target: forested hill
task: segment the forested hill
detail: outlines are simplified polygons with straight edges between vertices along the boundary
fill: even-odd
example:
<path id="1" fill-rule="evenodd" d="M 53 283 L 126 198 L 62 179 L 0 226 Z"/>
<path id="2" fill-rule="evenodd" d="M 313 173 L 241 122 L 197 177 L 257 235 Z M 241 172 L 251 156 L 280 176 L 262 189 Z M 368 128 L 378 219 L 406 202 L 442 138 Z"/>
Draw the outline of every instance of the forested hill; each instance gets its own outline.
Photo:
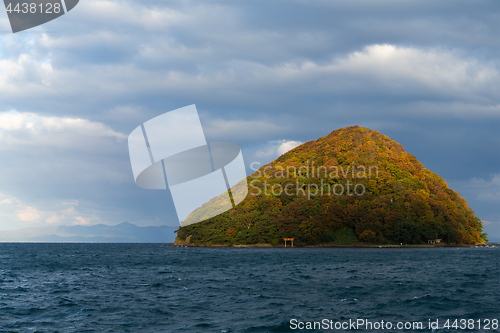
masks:
<path id="1" fill-rule="evenodd" d="M 250 185 L 249 194 L 244 201 L 233 209 L 211 219 L 181 228 L 177 232 L 177 241 L 198 245 L 266 244 L 279 245 L 284 243 L 283 238 L 294 238 L 295 245 L 337 244 L 341 245 L 365 243 L 386 244 L 421 244 L 439 238 L 443 243 L 464 244 L 483 243 L 486 235 L 482 233 L 482 223 L 458 193 L 448 188 L 447 184 L 439 175 L 428 170 L 398 143 L 376 131 L 356 126 L 336 130 L 324 137 L 303 144 L 279 157 L 247 178 Z"/>

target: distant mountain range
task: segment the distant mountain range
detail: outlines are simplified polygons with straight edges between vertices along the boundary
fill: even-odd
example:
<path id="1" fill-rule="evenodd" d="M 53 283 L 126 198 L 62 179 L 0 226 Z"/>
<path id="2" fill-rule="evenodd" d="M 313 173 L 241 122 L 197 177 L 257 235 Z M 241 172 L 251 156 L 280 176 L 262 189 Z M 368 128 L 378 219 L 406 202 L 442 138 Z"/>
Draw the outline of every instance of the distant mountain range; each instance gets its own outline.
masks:
<path id="1" fill-rule="evenodd" d="M 89 226 L 65 226 L 67 225 L 44 227 L 17 229 L 19 230 L 0 231 L 0 242 L 94 242 L 117 243 L 173 243 L 175 238 L 175 231 L 178 227 L 158 226 L 139 227 L 126 221 L 117 225 L 112 226 L 101 224 Z"/>

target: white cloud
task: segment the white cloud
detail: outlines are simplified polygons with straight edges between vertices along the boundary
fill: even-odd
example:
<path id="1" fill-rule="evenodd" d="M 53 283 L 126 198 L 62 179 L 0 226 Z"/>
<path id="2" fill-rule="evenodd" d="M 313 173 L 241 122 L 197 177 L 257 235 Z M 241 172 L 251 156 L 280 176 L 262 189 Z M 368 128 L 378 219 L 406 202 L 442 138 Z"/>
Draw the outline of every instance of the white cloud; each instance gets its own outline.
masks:
<path id="1" fill-rule="evenodd" d="M 78 225 L 89 225 L 91 221 L 91 218 L 79 216 L 76 216 L 74 219 L 74 220 L 73 224 Z"/>
<path id="2" fill-rule="evenodd" d="M 454 182 L 453 187 L 456 191 L 469 197 L 474 197 L 476 200 L 486 202 L 500 202 L 500 174 L 493 174 L 489 180 L 478 178 L 473 178 L 466 182 Z"/>
<path id="3" fill-rule="evenodd" d="M 362 50 L 335 57 L 328 62 L 317 62 L 310 60 L 288 62 L 272 66 L 253 63 L 241 67 L 251 69 L 252 76 L 238 75 L 238 80 L 248 85 L 253 85 L 259 82 L 259 86 L 270 91 L 275 91 L 277 87 L 293 86 L 293 94 L 314 93 L 328 93 L 341 96 L 348 95 L 358 95 L 384 97 L 396 96 L 400 97 L 418 96 L 421 100 L 447 99 L 454 98 L 456 102 L 479 103 L 497 106 L 499 101 L 497 92 L 500 87 L 500 73 L 493 63 L 485 63 L 473 58 L 465 58 L 451 51 L 435 48 L 406 47 L 383 44 L 368 45 Z M 247 80 L 240 80 L 243 76 Z"/>
<path id="4" fill-rule="evenodd" d="M 302 142 L 298 141 L 289 141 L 283 140 L 283 141 L 277 150 L 278 154 L 282 155 L 287 152 L 296 147 L 302 144 Z"/>
<path id="5" fill-rule="evenodd" d="M 265 147 L 258 150 L 254 153 L 255 157 L 259 158 L 263 158 L 272 156 L 276 154 L 276 147 L 272 146 L 273 147 Z"/>
<path id="6" fill-rule="evenodd" d="M 54 71 L 52 65 L 48 62 L 43 62 L 29 54 L 22 54 L 16 58 L 6 59 L 0 60 L 0 86 L 4 92 L 12 92 L 15 87 L 20 88 L 19 85 L 24 85 L 26 89 L 30 89 L 32 87 L 38 86 L 37 90 L 46 90 L 50 85 L 50 80 Z"/>
<path id="7" fill-rule="evenodd" d="M 104 1 L 91 0 L 80 3 L 78 9 L 80 14 L 90 20 L 108 24 L 111 22 L 123 25 L 130 25 L 144 28 L 146 31 L 157 30 L 163 31 L 171 25 L 188 24 L 193 23 L 191 17 L 183 13 L 166 8 L 162 8 L 154 6 L 149 7 L 132 2 L 126 1 Z"/>
<path id="8" fill-rule="evenodd" d="M 2 187 L 6 193 L 15 193 L 16 196 L 1 196 L 0 201 L 0 228 L 7 228 L 18 223 L 23 226 L 27 224 L 40 223 L 57 224 L 61 223 L 72 224 L 75 217 L 104 216 L 107 210 L 89 209 L 89 207 L 99 207 L 104 200 L 112 200 L 116 195 L 117 187 L 127 183 L 134 184 L 127 153 L 127 145 L 126 136 L 101 123 L 74 117 L 60 117 L 12 111 L 0 113 L 0 174 L 7 175 L 2 180 Z M 92 202 L 97 193 L 108 193 L 98 202 Z M 83 208 L 75 209 L 79 203 L 75 199 L 86 203 Z M 45 200 L 43 204 L 39 200 Z"/>
<path id="9" fill-rule="evenodd" d="M 385 44 L 381 45 L 377 44 L 368 46 L 362 51 L 356 51 L 343 58 L 337 59 L 333 65 L 327 66 L 323 69 L 339 73 L 345 73 L 370 77 L 395 92 L 401 93 L 403 91 L 410 94 L 409 88 L 424 87 L 445 96 L 451 96 L 463 98 L 468 98 L 483 102 L 495 96 L 493 86 L 498 88 L 500 83 L 500 75 L 496 68 L 475 59 L 462 58 L 450 51 L 441 49 L 424 49 L 412 47 L 403 47 Z M 304 67 L 316 68 L 315 64 L 308 64 Z"/>
<path id="10" fill-rule="evenodd" d="M 302 142 L 298 141 L 290 140 L 286 140 L 282 139 L 284 140 L 279 140 L 271 141 L 264 147 L 256 151 L 254 155 L 258 158 L 271 157 L 277 157 L 284 154 L 294 148 L 302 144 Z"/>
<path id="11" fill-rule="evenodd" d="M 138 121 L 141 117 L 141 113 L 145 112 L 140 106 L 128 105 L 120 105 L 108 110 L 105 114 L 108 119 L 115 121 L 125 122 L 130 121 Z"/>
<path id="12" fill-rule="evenodd" d="M 123 47 L 122 53 L 132 52 L 126 58 L 107 63 L 87 63 L 80 68 L 73 65 L 60 66 L 53 58 L 40 52 L 22 53 L 16 57 L 0 61 L 0 88 L 8 98 L 30 95 L 37 98 L 41 96 L 54 98 L 57 92 L 66 98 L 78 100 L 80 96 L 91 94 L 97 100 L 106 101 L 167 92 L 170 97 L 190 99 L 196 94 L 198 103 L 220 101 L 256 106 L 283 104 L 283 90 L 291 101 L 312 94 L 325 94 L 342 97 L 357 95 L 380 98 L 398 96 L 426 102 L 447 101 L 451 99 L 462 114 L 475 115 L 479 107 L 486 114 L 497 114 L 500 103 L 497 92 L 500 88 L 500 75 L 495 63 L 482 61 L 472 57 L 466 57 L 452 50 L 436 48 L 408 47 L 385 44 L 373 44 L 356 51 L 337 55 L 328 61 L 308 59 L 286 59 L 268 64 L 259 59 L 247 59 L 241 55 L 227 55 L 207 44 L 185 45 L 172 36 L 142 40 L 126 40 L 112 32 L 99 32 L 103 38 L 96 38 L 101 44 L 120 43 Z M 68 36 L 42 35 L 43 47 L 50 50 L 60 43 L 61 50 L 71 48 Z M 211 66 L 193 66 L 201 60 L 205 60 L 209 56 Z M 110 2 L 103 2 L 103 6 L 112 6 L 118 6 Z M 249 42 L 259 44 L 258 39 Z"/>
<path id="13" fill-rule="evenodd" d="M 32 113 L 11 111 L 0 113 L 0 150 L 11 149 L 24 146 L 41 146 L 56 147 L 60 149 L 67 149 L 96 148 L 110 145 L 106 141 L 110 139 L 120 142 L 126 140 L 126 135 L 116 132 L 104 124 L 80 118 L 45 116 Z"/>
<path id="14" fill-rule="evenodd" d="M 97 223 L 101 221 L 97 215 L 93 214 L 83 214 L 83 212 L 77 209 L 79 202 L 76 200 L 71 200 L 59 202 L 53 202 L 51 205 L 53 209 L 44 209 L 31 204 L 26 204 L 18 198 L 10 195 L 4 195 L 5 199 L 0 202 L 3 205 L 0 209 L 0 216 L 3 223 L 0 227 L 1 230 L 6 227 L 5 222 L 10 221 L 11 224 L 16 224 L 16 221 L 23 225 L 66 224 L 75 224 L 88 225 L 93 222 Z"/>
<path id="15" fill-rule="evenodd" d="M 53 224 L 57 223 L 61 221 L 62 217 L 55 214 L 51 216 L 52 217 L 47 218 L 46 222 L 50 224 Z"/>
<path id="16" fill-rule="evenodd" d="M 9 199 L 4 199 L 0 201 L 0 204 L 5 205 L 11 205 L 14 203 Z"/>
<path id="17" fill-rule="evenodd" d="M 37 209 L 33 207 L 28 206 L 15 212 L 18 219 L 19 220 L 23 222 L 39 222 L 42 217 L 42 212 Z"/>

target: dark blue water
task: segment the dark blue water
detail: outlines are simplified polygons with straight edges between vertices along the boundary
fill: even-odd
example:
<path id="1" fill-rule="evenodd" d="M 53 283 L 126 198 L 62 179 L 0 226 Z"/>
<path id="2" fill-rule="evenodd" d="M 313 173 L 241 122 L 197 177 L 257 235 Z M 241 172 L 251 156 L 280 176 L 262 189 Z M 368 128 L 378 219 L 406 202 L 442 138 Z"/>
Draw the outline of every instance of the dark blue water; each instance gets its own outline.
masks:
<path id="1" fill-rule="evenodd" d="M 429 319 L 440 319 L 439 327 L 448 319 L 475 319 L 475 329 L 468 330 L 440 328 L 437 332 L 496 332 L 500 330 L 478 328 L 477 320 L 500 319 L 500 249 L 486 248 L 369 249 L 271 248 L 185 248 L 163 247 L 158 244 L 0 244 L 0 332 L 297 332 L 316 332 L 337 330 L 290 330 L 290 320 L 295 319 L 303 322 L 327 320 L 342 322 L 361 318 L 376 321 L 406 322 L 420 321 L 427 327 Z M 408 332 L 413 330 L 359 329 L 364 332 Z"/>

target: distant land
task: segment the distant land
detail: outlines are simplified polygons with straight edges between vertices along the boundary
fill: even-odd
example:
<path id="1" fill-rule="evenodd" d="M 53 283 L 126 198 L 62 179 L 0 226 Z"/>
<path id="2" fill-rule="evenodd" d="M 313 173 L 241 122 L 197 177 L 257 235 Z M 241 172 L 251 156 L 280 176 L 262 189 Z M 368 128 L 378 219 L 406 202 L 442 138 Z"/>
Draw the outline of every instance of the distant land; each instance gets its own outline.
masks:
<path id="1" fill-rule="evenodd" d="M 431 243 L 465 245 L 483 244 L 486 238 L 481 221 L 457 192 L 449 188 L 445 180 L 436 173 L 427 169 L 412 155 L 406 152 L 403 146 L 377 131 L 357 126 L 338 129 L 323 138 L 302 144 L 269 163 L 247 178 L 250 187 L 248 197 L 233 209 L 199 223 L 188 225 L 191 217 L 197 221 L 202 216 L 210 216 L 210 209 L 218 204 L 222 197 L 213 198 L 210 205 L 206 204 L 196 210 L 184 221 L 185 227 L 179 228 L 175 244 L 182 245 L 216 246 L 263 245 L 282 246 L 285 238 L 293 238 L 295 246 L 328 245 L 407 244 L 422 245 Z"/>
<path id="2" fill-rule="evenodd" d="M 125 222 L 112 226 L 101 224 L 86 226 L 65 226 L 67 225 L 33 228 L 27 228 L 15 230 L 4 231 L 0 231 L 0 242 L 89 242 L 112 243 L 173 243 L 175 236 L 174 231 L 178 228 L 165 226 L 156 226 L 140 227 L 127 222 Z"/>

